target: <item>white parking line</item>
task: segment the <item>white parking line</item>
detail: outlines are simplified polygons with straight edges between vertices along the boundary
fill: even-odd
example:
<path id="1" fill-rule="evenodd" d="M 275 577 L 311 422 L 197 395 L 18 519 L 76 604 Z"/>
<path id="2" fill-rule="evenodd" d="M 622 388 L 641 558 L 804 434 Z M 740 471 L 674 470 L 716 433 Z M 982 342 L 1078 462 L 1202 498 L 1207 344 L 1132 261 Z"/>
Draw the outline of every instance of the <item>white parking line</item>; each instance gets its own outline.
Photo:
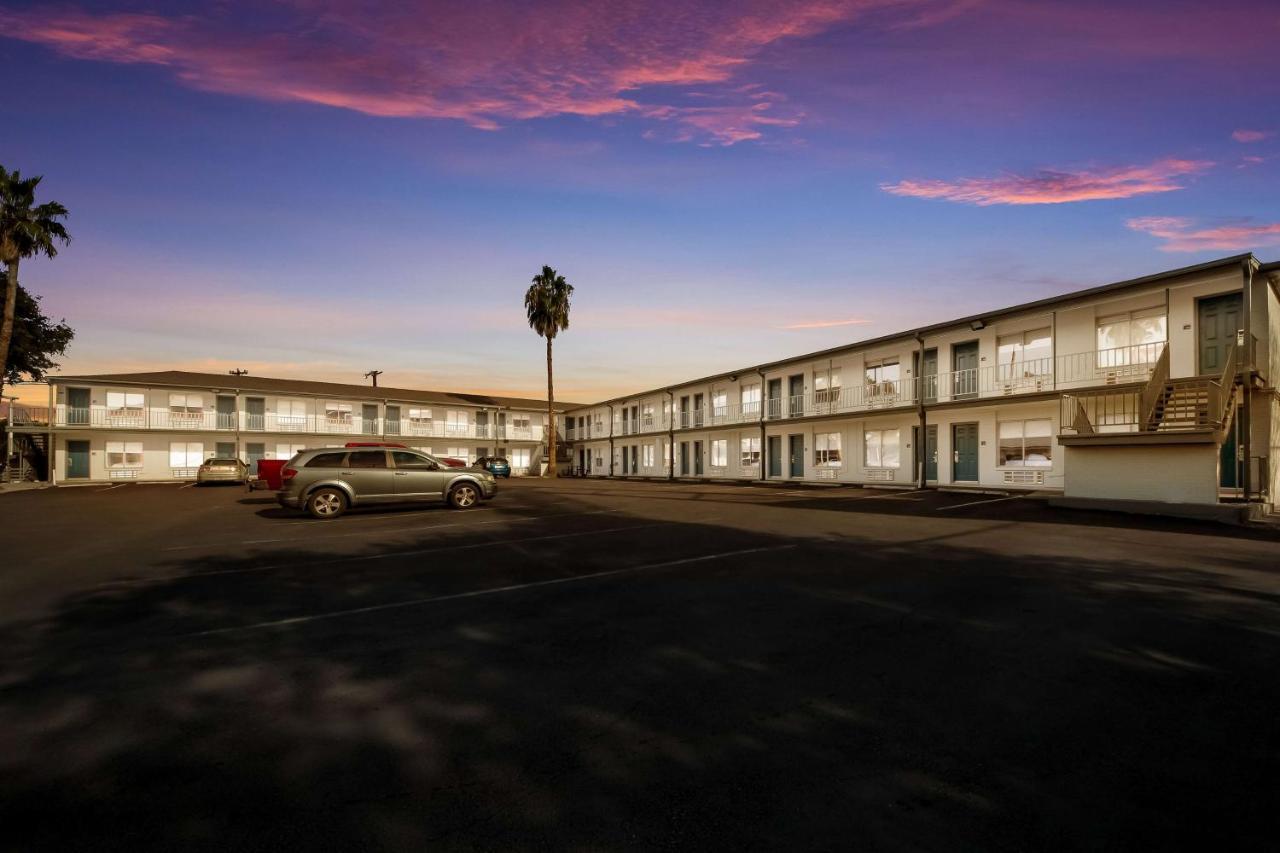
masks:
<path id="1" fill-rule="evenodd" d="M 102 489 L 97 489 L 94 491 L 101 492 L 109 491 L 121 488 L 128 484 L 121 483 Z"/>
<path id="2" fill-rule="evenodd" d="M 791 549 L 798 546 L 790 544 L 778 546 L 754 548 L 637 566 L 613 569 L 586 574 L 476 590 L 465 592 L 322 613 L 197 632 L 183 636 L 198 637 L 302 624 L 341 617 L 356 615 L 524 590 L 528 589 L 597 579 L 612 576 L 756 554 Z"/>
<path id="3" fill-rule="evenodd" d="M 973 506 L 993 503 L 1020 499 L 1024 497 L 1023 495 L 1016 495 L 971 502 L 937 508 L 936 511 L 944 511 Z"/>
<path id="4" fill-rule="evenodd" d="M 180 489 L 185 489 L 194 487 L 197 484 L 193 482 L 194 483 L 189 483 L 180 487 Z"/>

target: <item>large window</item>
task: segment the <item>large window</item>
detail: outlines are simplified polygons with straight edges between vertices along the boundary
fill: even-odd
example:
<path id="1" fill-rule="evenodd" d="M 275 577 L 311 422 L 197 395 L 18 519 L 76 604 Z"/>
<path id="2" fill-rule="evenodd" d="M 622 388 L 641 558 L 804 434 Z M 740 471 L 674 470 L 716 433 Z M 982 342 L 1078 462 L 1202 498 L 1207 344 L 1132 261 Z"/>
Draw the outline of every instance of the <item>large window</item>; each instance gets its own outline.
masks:
<path id="1" fill-rule="evenodd" d="M 814 377 L 814 398 L 816 404 L 834 403 L 838 401 L 841 387 L 841 376 L 840 369 L 836 368 L 830 370 L 815 372 Z"/>
<path id="2" fill-rule="evenodd" d="M 840 467 L 842 463 L 841 448 L 841 437 L 840 433 L 815 434 L 814 462 L 816 466 L 821 467 L 833 468 Z"/>
<path id="3" fill-rule="evenodd" d="M 470 453 L 468 448 L 464 447 L 447 447 L 443 455 L 449 458 L 460 460 L 466 462 L 470 462 Z"/>
<path id="4" fill-rule="evenodd" d="M 1167 338 L 1167 318 L 1163 306 L 1099 318 L 1097 326 L 1097 366 L 1102 369 L 1132 365 L 1154 364 Z"/>
<path id="5" fill-rule="evenodd" d="M 407 418 L 408 430 L 410 434 L 421 435 L 430 435 L 432 426 L 432 410 L 428 408 L 411 407 L 407 409 Z"/>
<path id="6" fill-rule="evenodd" d="M 352 403 L 325 402 L 325 414 L 328 425 L 333 426 L 350 427 L 352 423 Z"/>
<path id="7" fill-rule="evenodd" d="M 468 435 L 469 427 L 469 413 L 465 410 L 446 410 L 446 435 L 463 436 Z"/>
<path id="8" fill-rule="evenodd" d="M 1050 419 L 1003 421 L 998 424 L 999 446 L 998 465 L 1002 467 L 1035 467 L 1046 468 L 1052 466 L 1052 428 Z"/>
<path id="9" fill-rule="evenodd" d="M 143 447 L 142 442 L 123 442 L 107 441 L 106 445 L 107 463 L 108 468 L 137 468 L 143 465 Z"/>
<path id="10" fill-rule="evenodd" d="M 1000 379 L 1005 380 L 1048 375 L 1052 373 L 1052 336 L 1049 327 L 1035 330 L 998 337 L 998 360 Z"/>
<path id="11" fill-rule="evenodd" d="M 300 429 L 305 427 L 306 421 L 306 401 L 300 400 L 279 399 L 276 403 L 277 422 L 279 427 L 289 429 Z"/>
<path id="12" fill-rule="evenodd" d="M 761 446 L 759 437 L 741 438 L 740 452 L 741 452 L 740 462 L 741 466 L 745 468 L 759 465 L 761 460 Z"/>
<path id="13" fill-rule="evenodd" d="M 287 460 L 292 458 L 292 457 L 306 448 L 306 444 L 294 443 L 279 443 L 275 445 L 275 453 L 274 458 L 280 460 Z"/>
<path id="14" fill-rule="evenodd" d="M 760 411 L 761 399 L 761 387 L 759 383 L 744 384 L 741 388 L 742 411 L 744 415 L 758 415 Z"/>
<path id="15" fill-rule="evenodd" d="M 710 463 L 712 467 L 727 467 L 728 462 L 727 453 L 728 441 L 725 439 L 717 439 L 710 442 L 710 450 L 711 454 Z"/>
<path id="16" fill-rule="evenodd" d="M 530 466 L 531 451 L 527 448 L 514 448 L 510 450 L 509 463 L 513 469 L 526 469 Z M 597 466 L 601 466 L 604 462 L 597 451 Z"/>
<path id="17" fill-rule="evenodd" d="M 885 429 L 881 430 L 866 430 L 865 435 L 865 467 L 885 467 L 896 468 L 900 466 L 900 431 L 896 429 Z"/>
<path id="18" fill-rule="evenodd" d="M 171 420 L 194 421 L 202 418 L 204 408 L 202 395 L 198 394 L 178 393 L 170 393 L 169 398 L 169 408 Z"/>
<path id="19" fill-rule="evenodd" d="M 728 401 L 728 395 L 726 390 L 714 390 L 711 395 L 712 415 L 717 418 L 722 418 L 727 415 Z"/>
<path id="20" fill-rule="evenodd" d="M 641 408 L 641 418 L 644 429 L 652 429 L 654 425 L 654 416 L 655 408 L 652 403 L 644 403 Z"/>
<path id="21" fill-rule="evenodd" d="M 656 449 L 653 444 L 647 444 L 643 446 L 642 460 L 644 467 L 651 468 L 655 465 Z"/>
<path id="22" fill-rule="evenodd" d="M 867 387 L 867 393 L 871 396 L 881 396 L 897 393 L 900 376 L 900 363 L 896 360 L 886 360 L 867 364 L 865 368 L 865 379 Z"/>
<path id="23" fill-rule="evenodd" d="M 112 425 L 119 425 L 131 423 L 141 423 L 144 410 L 144 395 L 140 392 L 118 392 L 108 391 L 106 395 L 108 423 Z"/>
<path id="24" fill-rule="evenodd" d="M 205 456 L 202 442 L 171 442 L 169 446 L 169 464 L 171 468 L 179 469 L 188 468 L 197 468 L 203 463 Z"/>

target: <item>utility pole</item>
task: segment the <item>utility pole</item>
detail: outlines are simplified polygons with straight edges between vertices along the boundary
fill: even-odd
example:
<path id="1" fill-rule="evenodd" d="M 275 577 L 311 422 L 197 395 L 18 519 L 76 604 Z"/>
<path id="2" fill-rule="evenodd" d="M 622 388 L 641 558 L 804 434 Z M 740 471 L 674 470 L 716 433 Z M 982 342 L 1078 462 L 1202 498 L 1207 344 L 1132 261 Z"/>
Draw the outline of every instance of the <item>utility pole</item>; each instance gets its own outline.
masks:
<path id="1" fill-rule="evenodd" d="M 364 374 L 364 378 L 371 378 L 373 387 L 378 387 L 378 376 L 382 374 L 384 371 L 376 370 L 372 370 Z"/>
<path id="2" fill-rule="evenodd" d="M 227 371 L 229 374 L 238 377 L 246 375 L 250 372 L 246 369 L 242 369 L 238 368 Z"/>

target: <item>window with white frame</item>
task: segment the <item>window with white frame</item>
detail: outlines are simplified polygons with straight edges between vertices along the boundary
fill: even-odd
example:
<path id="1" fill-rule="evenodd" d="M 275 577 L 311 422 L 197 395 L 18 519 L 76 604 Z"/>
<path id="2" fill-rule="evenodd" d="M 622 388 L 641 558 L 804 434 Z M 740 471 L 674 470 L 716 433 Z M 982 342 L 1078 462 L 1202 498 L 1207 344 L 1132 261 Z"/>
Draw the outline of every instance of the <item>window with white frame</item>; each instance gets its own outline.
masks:
<path id="1" fill-rule="evenodd" d="M 645 444 L 642 449 L 642 463 L 644 467 L 651 468 L 655 465 L 656 451 L 655 445 L 651 444 Z"/>
<path id="2" fill-rule="evenodd" d="M 350 426 L 352 423 L 352 404 L 348 403 L 332 402 L 325 402 L 325 415 L 327 423 L 332 426 Z"/>
<path id="3" fill-rule="evenodd" d="M 464 447 L 447 447 L 443 455 L 449 458 L 460 460 L 466 462 L 470 462 L 470 452 L 468 448 Z"/>
<path id="4" fill-rule="evenodd" d="M 469 413 L 465 410 L 446 410 L 446 435 L 467 435 L 469 426 Z"/>
<path id="5" fill-rule="evenodd" d="M 865 367 L 865 380 L 868 394 L 872 396 L 880 396 L 897 393 L 898 383 L 900 379 L 900 362 L 896 359 L 888 359 L 869 363 Z"/>
<path id="6" fill-rule="evenodd" d="M 531 452 L 529 448 L 512 448 L 510 452 L 509 461 L 512 468 L 519 469 L 526 469 L 530 466 L 531 456 Z M 600 464 L 599 456 L 597 463 Z"/>
<path id="7" fill-rule="evenodd" d="M 595 452 L 594 470 L 599 471 L 604 468 L 604 458 L 602 449 L 597 448 Z"/>
<path id="8" fill-rule="evenodd" d="M 169 466 L 174 469 L 197 468 L 203 463 L 205 456 L 203 445 L 199 442 L 169 442 Z"/>
<path id="9" fill-rule="evenodd" d="M 717 439 L 710 442 L 710 465 L 713 467 L 727 467 L 728 462 L 727 453 L 728 442 L 727 439 Z"/>
<path id="10" fill-rule="evenodd" d="M 761 446 L 759 437 L 748 437 L 741 439 L 740 448 L 741 453 L 740 458 L 740 463 L 743 468 L 752 467 L 759 465 L 761 460 Z"/>
<path id="11" fill-rule="evenodd" d="M 758 382 L 741 385 L 741 397 L 742 411 L 744 415 L 758 415 L 760 411 L 761 401 L 761 387 Z"/>
<path id="12" fill-rule="evenodd" d="M 292 457 L 306 448 L 306 444 L 296 443 L 277 443 L 275 446 L 275 453 L 274 458 L 280 460 L 287 460 L 292 458 Z"/>
<path id="13" fill-rule="evenodd" d="M 123 422 L 137 422 L 142 420 L 144 409 L 144 395 L 140 392 L 120 392 L 108 391 L 106 394 L 107 414 L 110 423 L 115 424 Z"/>
<path id="14" fill-rule="evenodd" d="M 143 442 L 131 442 L 109 441 L 106 444 L 107 468 L 134 468 L 141 467 L 143 463 Z"/>
<path id="15" fill-rule="evenodd" d="M 411 407 L 407 409 L 407 423 L 410 434 L 430 434 L 432 423 L 432 412 L 431 408 Z"/>
<path id="16" fill-rule="evenodd" d="M 1028 467 L 1047 468 L 1052 466 L 1052 427 L 1050 419 L 1030 419 L 1026 420 L 1001 421 L 998 425 L 998 466 L 1003 467 Z"/>
<path id="17" fill-rule="evenodd" d="M 302 428 L 306 422 L 306 401 L 300 400 L 281 399 L 276 401 L 276 412 L 278 425 L 285 428 Z"/>
<path id="18" fill-rule="evenodd" d="M 662 443 L 663 449 L 663 463 L 664 469 L 669 469 L 672 459 L 672 445 L 669 441 Z"/>
<path id="19" fill-rule="evenodd" d="M 880 430 L 866 430 L 864 434 L 865 456 L 865 465 L 869 468 L 877 468 L 882 467 L 895 468 L 900 467 L 900 429 L 882 429 Z"/>
<path id="20" fill-rule="evenodd" d="M 841 373 L 839 368 L 833 368 L 828 370 L 814 371 L 814 399 L 816 404 L 834 403 L 838 400 L 841 387 Z"/>
<path id="21" fill-rule="evenodd" d="M 842 465 L 841 446 L 841 433 L 821 433 L 814 436 L 814 461 L 816 466 L 827 468 L 837 468 Z"/>
<path id="22" fill-rule="evenodd" d="M 1097 321 L 1097 367 L 1102 369 L 1132 365 L 1154 364 L 1167 338 L 1167 317 L 1163 306 L 1103 317 Z"/>
<path id="23" fill-rule="evenodd" d="M 712 413 L 713 417 L 721 418 L 727 415 L 728 401 L 728 395 L 726 390 L 714 390 L 711 395 L 711 399 Z"/>
<path id="24" fill-rule="evenodd" d="M 651 403 L 643 403 L 641 409 L 641 418 L 642 424 L 645 429 L 652 429 L 654 425 L 655 406 Z"/>
<path id="25" fill-rule="evenodd" d="M 1052 359 L 1053 353 L 1051 328 L 1045 328 L 1001 336 L 997 339 L 999 374 L 1001 381 L 1042 376 L 1052 374 Z"/>
<path id="26" fill-rule="evenodd" d="M 203 413 L 204 407 L 202 394 L 180 393 L 170 393 L 169 398 L 169 408 L 171 415 L 183 418 L 199 418 Z"/>

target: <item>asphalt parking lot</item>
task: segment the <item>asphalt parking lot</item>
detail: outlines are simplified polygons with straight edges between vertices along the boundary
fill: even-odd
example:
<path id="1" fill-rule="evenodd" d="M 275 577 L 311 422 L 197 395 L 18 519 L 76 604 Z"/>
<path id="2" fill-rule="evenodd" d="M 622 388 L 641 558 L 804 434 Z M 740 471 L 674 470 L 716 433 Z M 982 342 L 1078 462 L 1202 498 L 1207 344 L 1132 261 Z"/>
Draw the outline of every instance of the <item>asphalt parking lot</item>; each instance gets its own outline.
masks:
<path id="1" fill-rule="evenodd" d="M 277 507 L 270 493 L 166 485 L 68 488 L 0 495 L 6 538 L 0 558 L 0 820 L 6 849 L 835 849 L 946 850 L 1266 848 L 1274 845 L 1280 796 L 1280 542 L 1272 532 L 1051 509 L 1035 498 L 867 490 L 569 480 L 504 482 L 497 499 L 477 510 L 376 510 L 319 523 Z"/>

